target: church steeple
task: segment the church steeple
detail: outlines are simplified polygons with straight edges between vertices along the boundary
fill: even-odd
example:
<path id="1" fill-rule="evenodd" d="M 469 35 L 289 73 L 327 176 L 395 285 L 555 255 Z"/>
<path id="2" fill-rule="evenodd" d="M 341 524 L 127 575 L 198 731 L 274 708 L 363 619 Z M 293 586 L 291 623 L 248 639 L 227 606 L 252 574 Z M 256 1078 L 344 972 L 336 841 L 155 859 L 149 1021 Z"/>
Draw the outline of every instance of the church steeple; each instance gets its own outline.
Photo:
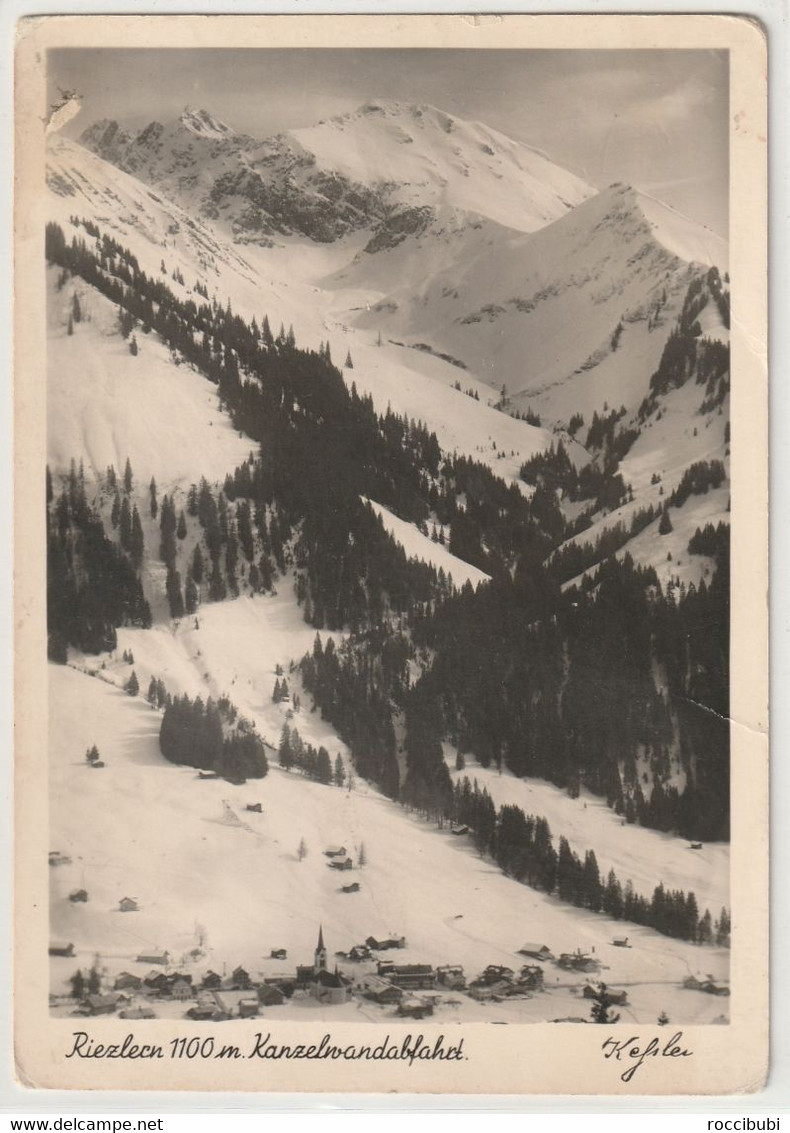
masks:
<path id="1" fill-rule="evenodd" d="M 319 926 L 319 932 L 317 946 L 314 959 L 314 971 L 316 975 L 323 971 L 327 971 L 327 952 L 324 944 L 322 926 Z"/>

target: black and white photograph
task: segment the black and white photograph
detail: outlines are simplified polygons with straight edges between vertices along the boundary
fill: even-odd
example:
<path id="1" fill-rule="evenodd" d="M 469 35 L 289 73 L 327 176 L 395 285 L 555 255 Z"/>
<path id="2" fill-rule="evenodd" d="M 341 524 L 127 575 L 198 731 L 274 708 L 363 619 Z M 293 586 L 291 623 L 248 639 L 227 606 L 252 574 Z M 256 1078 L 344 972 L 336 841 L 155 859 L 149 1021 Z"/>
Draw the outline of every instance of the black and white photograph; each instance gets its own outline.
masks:
<path id="1" fill-rule="evenodd" d="M 731 831 L 746 839 L 732 782 L 730 533 L 739 458 L 730 346 L 737 277 L 731 266 L 731 52 L 724 47 L 555 46 L 299 46 L 171 44 L 165 34 L 155 43 L 47 47 L 40 122 L 46 179 L 38 210 L 42 312 L 44 449 L 35 521 L 46 531 L 46 685 L 37 694 L 46 718 L 46 817 L 37 842 L 46 875 L 47 1018 L 75 1036 L 71 1063 L 87 1055 L 97 1026 L 136 1034 L 164 1020 L 185 1043 L 207 1025 L 218 1044 L 302 1023 L 327 1033 L 352 1024 L 357 1043 L 439 1030 L 450 1049 L 468 1024 L 508 1025 L 530 1042 L 591 1030 L 669 1038 L 730 1026 L 737 989 L 730 961 L 749 916 L 733 917 Z M 765 773 L 757 747 L 754 787 Z"/>

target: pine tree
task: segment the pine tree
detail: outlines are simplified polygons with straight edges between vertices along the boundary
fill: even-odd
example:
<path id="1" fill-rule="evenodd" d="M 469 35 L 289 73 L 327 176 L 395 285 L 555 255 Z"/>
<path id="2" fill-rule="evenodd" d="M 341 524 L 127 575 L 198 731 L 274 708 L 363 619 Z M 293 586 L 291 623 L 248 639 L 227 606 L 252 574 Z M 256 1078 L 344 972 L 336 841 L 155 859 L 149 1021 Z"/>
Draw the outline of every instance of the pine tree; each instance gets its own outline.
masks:
<path id="1" fill-rule="evenodd" d="M 99 994 L 101 989 L 101 979 L 98 964 L 98 956 L 90 970 L 87 983 L 87 988 L 88 994 Z"/>
<path id="2" fill-rule="evenodd" d="M 185 514 L 182 508 L 179 515 L 176 533 L 179 540 L 183 540 L 187 534 L 187 530 Z"/>
<path id="3" fill-rule="evenodd" d="M 132 518 L 130 505 L 128 496 L 124 496 L 122 500 L 120 514 L 120 543 L 123 549 L 127 551 L 131 551 L 132 525 Z"/>
<path id="4" fill-rule="evenodd" d="M 304 860 L 308 854 L 308 848 L 304 836 L 302 836 L 300 840 L 299 845 L 297 851 L 297 856 L 299 861 Z"/>
<path id="5" fill-rule="evenodd" d="M 203 557 L 199 543 L 195 545 L 193 554 L 191 571 L 195 582 L 198 586 L 202 582 L 204 575 L 204 562 Z"/>
<path id="6" fill-rule="evenodd" d="M 144 538 L 140 518 L 137 507 L 133 506 L 130 541 L 130 552 L 133 563 L 138 570 L 142 563 L 144 551 Z"/>
<path id="7" fill-rule="evenodd" d="M 72 336 L 74 332 L 73 317 L 70 313 L 68 320 L 67 329 L 67 335 Z"/>
<path id="8" fill-rule="evenodd" d="M 157 490 L 156 482 L 153 475 L 149 486 L 150 502 L 150 514 L 152 518 L 156 519 L 158 513 Z"/>
<path id="9" fill-rule="evenodd" d="M 673 526 L 671 522 L 667 505 L 665 503 L 658 529 L 658 533 L 663 536 L 669 533 L 673 530 Z"/>
<path id="10" fill-rule="evenodd" d="M 186 611 L 189 615 L 195 613 L 199 603 L 199 596 L 197 588 L 191 574 L 188 574 L 185 586 L 185 593 L 184 597 Z"/>
<path id="11" fill-rule="evenodd" d="M 353 362 L 349 348 L 346 358 L 345 363 L 345 367 L 349 369 L 353 369 Z"/>
<path id="12" fill-rule="evenodd" d="M 357 858 L 358 865 L 360 868 L 364 867 L 367 863 L 367 856 L 364 843 L 360 843 Z"/>
<path id="13" fill-rule="evenodd" d="M 78 969 L 70 979 L 72 997 L 77 1000 L 82 1000 L 85 994 L 86 981 L 80 968 Z"/>
<path id="14" fill-rule="evenodd" d="M 129 350 L 131 355 L 137 357 L 139 350 L 136 338 L 133 334 L 129 342 Z"/>
<path id="15" fill-rule="evenodd" d="M 291 743 L 291 732 L 287 723 L 283 725 L 279 746 L 278 755 L 280 766 L 287 771 L 293 766 L 294 761 Z"/>
<path id="16" fill-rule="evenodd" d="M 139 692 L 139 684 L 138 679 L 134 670 L 132 672 L 124 687 L 129 696 L 136 697 Z"/>
<path id="17" fill-rule="evenodd" d="M 662 1010 L 657 1020 L 657 1025 L 663 1026 L 667 1025 L 670 1021 L 666 1011 Z"/>
<path id="18" fill-rule="evenodd" d="M 82 319 L 82 314 L 80 302 L 78 295 L 75 292 L 73 296 L 72 305 L 71 317 L 74 323 L 79 323 Z"/>
<path id="19" fill-rule="evenodd" d="M 133 483 L 133 477 L 132 470 L 129 458 L 127 457 L 124 474 L 124 489 L 127 494 L 132 491 Z"/>
<path id="20" fill-rule="evenodd" d="M 619 1021 L 620 1013 L 611 1013 L 612 1000 L 608 994 L 606 984 L 601 982 L 598 989 L 592 997 L 593 1001 L 591 1009 L 591 1018 L 594 1023 L 603 1024 L 613 1024 Z"/>
<path id="21" fill-rule="evenodd" d="M 155 705 L 157 702 L 157 680 L 152 676 L 150 680 L 149 686 L 146 699 L 151 705 Z"/>
<path id="22" fill-rule="evenodd" d="M 343 761 L 339 752 L 336 757 L 334 768 L 334 779 L 335 785 L 341 788 L 343 787 L 345 780 L 345 770 Z"/>
<path id="23" fill-rule="evenodd" d="M 120 521 L 121 505 L 120 493 L 116 490 L 111 513 L 111 521 L 114 528 L 118 527 Z"/>

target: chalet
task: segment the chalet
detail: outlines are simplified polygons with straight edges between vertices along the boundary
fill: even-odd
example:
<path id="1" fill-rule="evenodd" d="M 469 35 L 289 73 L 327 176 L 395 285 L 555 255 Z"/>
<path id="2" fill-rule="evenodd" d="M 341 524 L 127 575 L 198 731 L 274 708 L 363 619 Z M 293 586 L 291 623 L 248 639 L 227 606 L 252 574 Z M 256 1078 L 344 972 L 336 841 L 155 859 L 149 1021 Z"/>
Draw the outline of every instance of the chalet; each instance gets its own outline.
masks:
<path id="1" fill-rule="evenodd" d="M 94 769 L 101 769 L 105 767 L 105 762 L 101 760 L 95 760 L 90 762 L 90 766 Z"/>
<path id="2" fill-rule="evenodd" d="M 186 1013 L 186 1017 L 199 1021 L 213 1021 L 219 1013 L 215 1003 L 203 1001 L 188 1009 Z"/>
<path id="3" fill-rule="evenodd" d="M 627 936 L 620 938 L 614 938 L 612 942 L 614 946 L 624 948 L 630 948 L 632 947 Z"/>
<path id="4" fill-rule="evenodd" d="M 364 944 L 362 945 L 353 945 L 348 954 L 348 959 L 355 962 L 359 962 L 371 959 L 371 955 L 370 948 Z"/>
<path id="5" fill-rule="evenodd" d="M 347 857 L 347 851 L 344 846 L 329 846 L 324 851 L 324 855 L 330 858 Z"/>
<path id="6" fill-rule="evenodd" d="M 124 971 L 117 976 L 114 982 L 113 987 L 115 991 L 139 990 L 142 984 L 142 979 L 134 974 Z"/>
<path id="7" fill-rule="evenodd" d="M 69 856 L 57 851 L 50 851 L 48 857 L 49 866 L 57 866 L 71 863 L 71 859 Z"/>
<path id="8" fill-rule="evenodd" d="M 137 1020 L 140 1019 L 150 1019 L 156 1017 L 155 1013 L 151 1008 L 144 1006 L 127 1007 L 118 1013 L 120 1018 Z"/>
<path id="9" fill-rule="evenodd" d="M 220 975 L 210 969 L 203 977 L 201 981 L 201 988 L 208 989 L 219 988 L 222 982 Z"/>
<path id="10" fill-rule="evenodd" d="M 268 984 L 263 984 L 258 989 L 258 1001 L 261 1007 L 265 1007 L 280 1006 L 285 1002 L 286 996 L 279 986 Z"/>
<path id="11" fill-rule="evenodd" d="M 247 990 L 251 988 L 252 982 L 249 973 L 243 967 L 239 966 L 233 972 L 231 976 L 230 989 L 235 990 Z"/>
<path id="12" fill-rule="evenodd" d="M 463 967 L 459 965 L 443 965 L 436 968 L 436 974 L 438 983 L 445 987 L 452 989 L 461 989 L 465 987 L 466 982 Z"/>
<path id="13" fill-rule="evenodd" d="M 529 958 L 544 961 L 552 958 L 552 954 L 550 949 L 547 945 L 531 942 L 527 942 L 518 950 L 520 955 L 523 955 Z"/>
<path id="14" fill-rule="evenodd" d="M 340 891 L 347 894 L 357 892 L 360 890 L 360 885 L 358 882 L 354 882 L 347 885 L 342 886 Z"/>
<path id="15" fill-rule="evenodd" d="M 433 1015 L 434 1009 L 433 1003 L 416 1000 L 403 1001 L 398 1005 L 397 1012 L 398 1015 L 405 1018 L 421 1019 Z"/>
<path id="16" fill-rule="evenodd" d="M 349 870 L 353 869 L 353 862 L 351 858 L 347 857 L 334 857 L 331 861 L 327 863 L 329 868 L 333 868 L 339 870 Z"/>
<path id="17" fill-rule="evenodd" d="M 698 850 L 702 849 L 702 842 L 691 842 L 689 848 L 693 850 Z"/>
<path id="18" fill-rule="evenodd" d="M 257 803 L 253 804 L 246 804 L 245 811 L 262 814 L 262 807 L 261 803 Z"/>
<path id="19" fill-rule="evenodd" d="M 393 965 L 391 971 L 388 972 L 388 978 L 394 985 L 405 990 L 414 989 L 434 989 L 436 982 L 436 973 L 430 964 L 403 964 L 401 965 Z"/>
<path id="20" fill-rule="evenodd" d="M 612 1005 L 627 1005 L 628 1001 L 628 996 L 626 990 L 617 990 L 607 986 L 605 990 L 606 995 Z M 582 993 L 584 999 L 595 999 L 600 995 L 601 991 L 600 986 L 595 986 L 588 983 L 584 987 Z"/>
<path id="21" fill-rule="evenodd" d="M 170 955 L 168 951 L 162 952 L 152 952 L 139 954 L 136 959 L 136 963 L 147 964 L 166 966 L 169 962 Z"/>
<path id="22" fill-rule="evenodd" d="M 256 997 L 247 997 L 239 1000 L 238 1005 L 238 1014 L 240 1018 L 253 1018 L 258 1016 L 259 1010 L 259 999 Z"/>
<path id="23" fill-rule="evenodd" d="M 53 956 L 72 957 L 75 953 L 73 943 L 57 942 L 50 942 L 48 949 L 48 955 Z"/>
<path id="24" fill-rule="evenodd" d="M 451 834 L 456 836 L 460 836 L 465 835 L 470 833 L 469 826 L 464 825 L 451 826 Z"/>
<path id="25" fill-rule="evenodd" d="M 124 912 L 139 911 L 139 905 L 136 900 L 128 897 L 124 897 L 119 902 L 119 911 Z"/>
<path id="26" fill-rule="evenodd" d="M 389 1005 L 398 1003 L 403 998 L 403 991 L 383 979 L 376 977 L 369 977 L 365 982 L 363 995 L 368 999 L 382 1005 Z"/>
<path id="27" fill-rule="evenodd" d="M 539 990 L 543 988 L 544 984 L 544 973 L 542 968 L 536 965 L 526 965 L 521 968 L 518 980 L 519 985 L 530 990 Z"/>
<path id="28" fill-rule="evenodd" d="M 513 970 L 508 967 L 496 965 L 489 965 L 474 982 L 475 985 L 489 986 L 506 981 L 511 982 L 514 978 L 515 974 Z"/>
<path id="29" fill-rule="evenodd" d="M 88 892 L 84 889 L 78 889 L 69 894 L 69 901 L 73 903 L 88 902 Z"/>
<path id="30" fill-rule="evenodd" d="M 84 1001 L 84 1005 L 90 1015 L 97 1015 L 114 1013 L 116 1009 L 116 1000 L 115 996 L 111 995 L 89 994 Z"/>
<path id="31" fill-rule="evenodd" d="M 270 959 L 285 960 L 287 957 L 287 950 L 283 948 L 279 948 L 270 950 Z"/>
<path id="32" fill-rule="evenodd" d="M 153 971 L 143 978 L 141 989 L 145 994 L 159 996 L 165 993 L 168 986 L 168 980 L 165 973 Z"/>
<path id="33" fill-rule="evenodd" d="M 169 984 L 168 990 L 170 995 L 174 1000 L 183 1002 L 193 997 L 193 990 L 191 982 L 191 977 L 183 977 L 179 976 Z"/>
<path id="34" fill-rule="evenodd" d="M 198 771 L 198 779 L 203 780 L 218 780 L 220 777 L 216 772 L 210 771 Z"/>
<path id="35" fill-rule="evenodd" d="M 711 980 L 706 980 L 699 989 L 707 993 L 718 996 L 730 996 L 730 988 L 726 985 L 717 983 Z"/>

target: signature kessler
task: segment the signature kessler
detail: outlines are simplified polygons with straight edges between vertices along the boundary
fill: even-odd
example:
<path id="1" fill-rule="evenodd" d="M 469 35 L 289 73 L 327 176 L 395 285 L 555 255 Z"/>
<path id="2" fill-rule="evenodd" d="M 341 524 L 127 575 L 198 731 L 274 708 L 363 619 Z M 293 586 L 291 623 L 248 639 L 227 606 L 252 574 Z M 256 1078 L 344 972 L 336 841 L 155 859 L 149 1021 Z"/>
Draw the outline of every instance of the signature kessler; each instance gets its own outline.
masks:
<path id="1" fill-rule="evenodd" d="M 662 1043 L 658 1037 L 654 1037 L 644 1046 L 640 1045 L 639 1036 L 631 1036 L 623 1040 L 609 1038 L 601 1045 L 606 1059 L 614 1058 L 617 1062 L 626 1061 L 630 1063 L 620 1075 L 622 1081 L 630 1082 L 646 1060 L 650 1058 L 684 1058 L 693 1056 L 693 1051 L 684 1048 L 681 1044 L 683 1032 L 678 1030 L 669 1040 Z"/>

